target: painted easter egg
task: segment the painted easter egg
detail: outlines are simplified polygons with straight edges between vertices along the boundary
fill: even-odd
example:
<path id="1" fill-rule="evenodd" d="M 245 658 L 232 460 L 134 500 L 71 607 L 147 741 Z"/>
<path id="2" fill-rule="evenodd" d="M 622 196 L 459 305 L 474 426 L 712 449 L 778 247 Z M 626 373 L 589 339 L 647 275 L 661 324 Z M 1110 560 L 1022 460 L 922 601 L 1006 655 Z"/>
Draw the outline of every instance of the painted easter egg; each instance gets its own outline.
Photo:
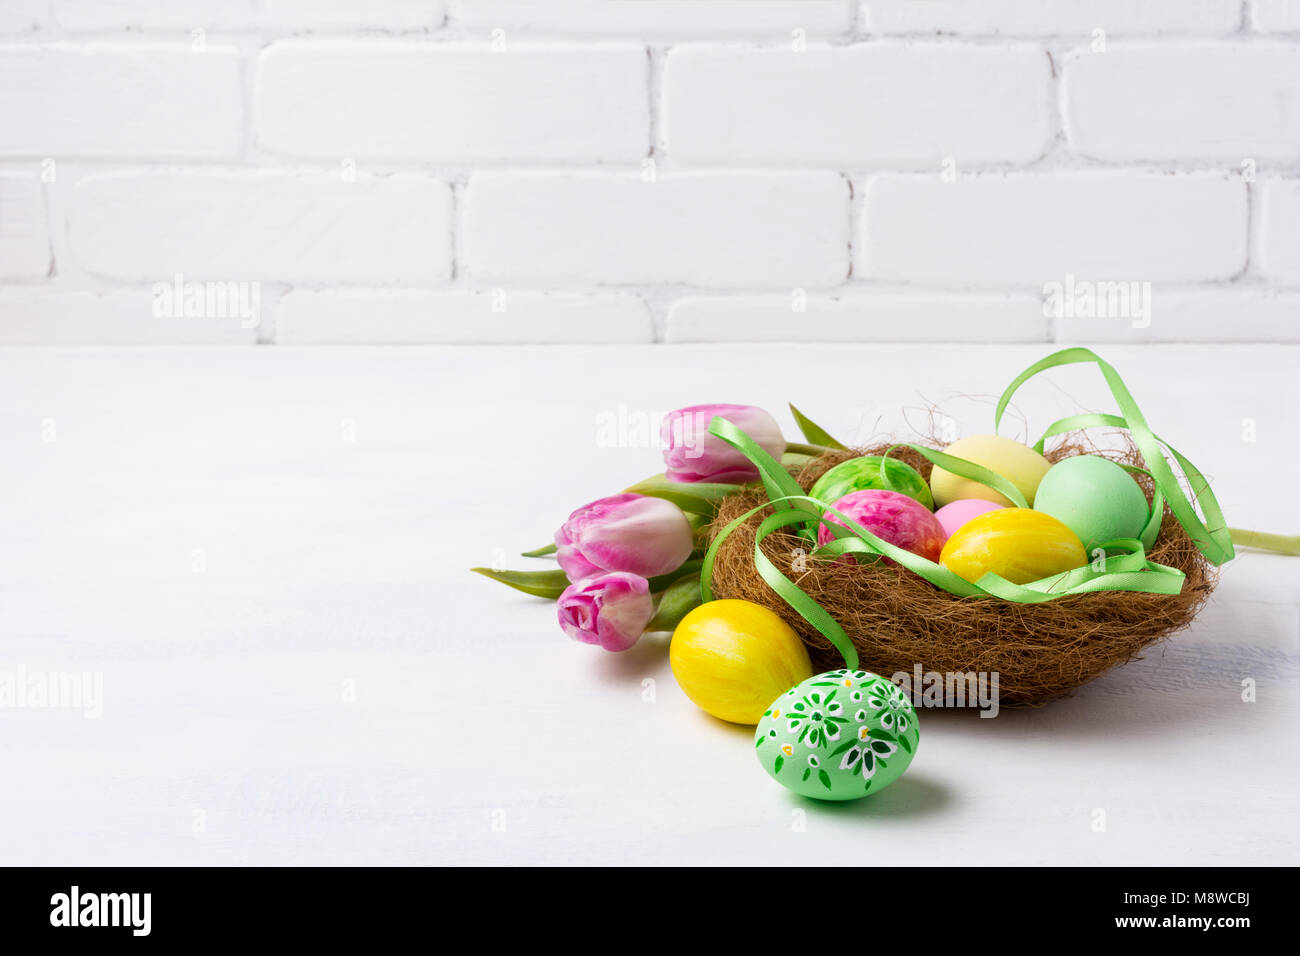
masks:
<path id="1" fill-rule="evenodd" d="M 972 519 L 990 511 L 1004 507 L 996 502 L 983 499 L 960 499 L 949 503 L 935 511 L 935 517 L 943 528 L 947 536 L 954 534 L 959 528 Z"/>
<path id="2" fill-rule="evenodd" d="M 1098 544 L 1118 538 L 1138 538 L 1150 515 L 1150 507 L 1142 490 L 1130 473 L 1114 462 L 1098 456 L 1082 455 L 1064 459 L 1053 466 L 1040 483 L 1034 504 L 1035 510 L 1051 515 L 1067 525 L 1080 539 L 1090 552 Z"/>
<path id="3" fill-rule="evenodd" d="M 947 536 L 933 513 L 915 499 L 896 492 L 881 490 L 865 490 L 852 492 L 836 501 L 833 507 L 883 540 L 936 562 Z M 835 538 L 827 525 L 823 524 L 818 527 L 818 546 L 824 545 Z M 844 523 L 827 513 L 827 520 L 843 527 Z"/>
<path id="4" fill-rule="evenodd" d="M 766 771 L 779 783 L 800 795 L 834 801 L 855 799 L 880 791 L 898 779 L 911 763 L 919 742 L 917 715 L 906 693 L 890 682 L 868 671 L 841 669 L 815 675 L 777 697 L 764 712 L 755 733 L 756 755 Z"/>
<path id="5" fill-rule="evenodd" d="M 688 613 L 676 627 L 670 643 L 669 658 L 674 676 L 688 698 L 712 716 L 732 723 L 755 725 L 773 698 L 813 674 L 807 649 L 793 629 L 770 609 L 744 600 L 724 599 L 706 603 Z"/>
<path id="6" fill-rule="evenodd" d="M 944 449 L 946 453 L 988 468 L 1010 481 L 1024 496 L 1032 508 L 1039 483 L 1052 466 L 1042 455 L 1022 443 L 996 435 L 976 435 L 958 440 Z M 960 477 L 935 465 L 931 473 L 930 484 L 935 503 L 940 507 L 960 499 L 986 499 L 1005 506 L 1013 504 L 1006 496 L 981 483 Z"/>
<path id="7" fill-rule="evenodd" d="M 826 503 L 832 503 L 855 491 L 874 489 L 894 491 L 911 497 L 929 509 L 934 508 L 931 490 L 919 472 L 907 463 L 893 458 L 871 455 L 850 459 L 835 466 L 821 476 L 809 491 L 810 496 Z M 882 459 L 885 463 L 885 475 L 880 474 Z"/>
<path id="8" fill-rule="evenodd" d="M 1087 564 L 1086 553 L 1077 535 L 1056 518 L 1032 509 L 1004 508 L 983 514 L 966 523 L 947 542 L 942 549 L 940 563 L 967 581 L 977 583 L 984 574 L 992 572 L 1016 584 L 1025 584 Z"/>

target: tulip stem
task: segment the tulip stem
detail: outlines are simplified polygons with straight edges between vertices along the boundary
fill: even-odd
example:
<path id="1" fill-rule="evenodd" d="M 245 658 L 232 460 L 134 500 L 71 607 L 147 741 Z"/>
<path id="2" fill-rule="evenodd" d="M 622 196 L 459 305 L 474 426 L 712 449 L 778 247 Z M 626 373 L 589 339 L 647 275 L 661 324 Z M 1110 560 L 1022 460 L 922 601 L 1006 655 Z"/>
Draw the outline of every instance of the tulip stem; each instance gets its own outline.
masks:
<path id="1" fill-rule="evenodd" d="M 830 447 L 806 443 L 794 442 L 786 442 L 786 452 L 789 453 L 801 454 L 815 457 L 820 456 L 832 451 L 837 450 Z"/>

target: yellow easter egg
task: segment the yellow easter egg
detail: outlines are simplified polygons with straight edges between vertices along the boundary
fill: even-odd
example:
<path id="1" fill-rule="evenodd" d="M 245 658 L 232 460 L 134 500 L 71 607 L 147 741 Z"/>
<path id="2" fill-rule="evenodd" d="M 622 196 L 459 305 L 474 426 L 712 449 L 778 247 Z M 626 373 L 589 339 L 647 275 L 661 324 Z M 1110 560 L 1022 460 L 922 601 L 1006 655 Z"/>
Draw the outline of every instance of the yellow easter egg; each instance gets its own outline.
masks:
<path id="1" fill-rule="evenodd" d="M 773 700 L 814 674 L 807 649 L 794 630 L 773 611 L 748 601 L 727 599 L 709 602 L 691 611 L 678 625 L 671 640 L 669 657 L 673 674 L 687 697 L 710 715 L 736 724 L 756 725 Z"/>
<path id="2" fill-rule="evenodd" d="M 1022 492 L 1029 507 L 1033 506 L 1037 487 L 1052 465 L 1042 455 L 1020 442 L 996 435 L 976 435 L 958 440 L 944 449 L 947 453 L 985 467 L 1006 478 Z M 980 499 L 993 501 L 1004 506 L 1013 506 L 1012 502 L 1004 495 L 981 483 L 960 477 L 936 465 L 931 472 L 930 484 L 936 507 L 941 507 L 953 501 L 964 499 Z"/>
<path id="3" fill-rule="evenodd" d="M 978 516 L 960 527 L 947 541 L 940 556 L 940 563 L 967 581 L 977 583 L 984 574 L 992 572 L 1016 584 L 1025 584 L 1087 564 L 1085 549 L 1077 536 L 1066 524 L 1049 515 L 1029 509 L 1004 508 Z"/>

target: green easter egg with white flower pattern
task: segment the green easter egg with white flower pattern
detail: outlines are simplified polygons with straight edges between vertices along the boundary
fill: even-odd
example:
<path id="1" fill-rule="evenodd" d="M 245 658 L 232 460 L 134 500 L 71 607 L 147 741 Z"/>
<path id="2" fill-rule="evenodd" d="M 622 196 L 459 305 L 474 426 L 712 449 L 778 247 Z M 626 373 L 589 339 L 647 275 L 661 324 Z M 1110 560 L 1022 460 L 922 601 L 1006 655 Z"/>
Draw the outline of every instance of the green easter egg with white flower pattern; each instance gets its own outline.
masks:
<path id="1" fill-rule="evenodd" d="M 800 795 L 827 800 L 850 800 L 876 793 L 897 780 L 910 764 L 919 743 L 918 717 L 906 693 L 890 682 L 868 671 L 841 669 L 815 675 L 778 697 L 759 720 L 755 738 L 757 756 L 764 769 L 779 783 Z"/>

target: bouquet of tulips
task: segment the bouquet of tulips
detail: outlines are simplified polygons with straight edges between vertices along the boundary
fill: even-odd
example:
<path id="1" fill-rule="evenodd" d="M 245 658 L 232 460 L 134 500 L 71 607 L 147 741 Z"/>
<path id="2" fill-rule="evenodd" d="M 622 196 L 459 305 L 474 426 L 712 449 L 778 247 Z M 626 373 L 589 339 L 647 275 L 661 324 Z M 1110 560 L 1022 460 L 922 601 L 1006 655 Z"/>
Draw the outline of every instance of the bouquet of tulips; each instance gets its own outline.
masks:
<path id="1" fill-rule="evenodd" d="M 710 433 L 709 426 L 716 416 L 732 422 L 773 458 L 795 465 L 829 449 L 821 445 L 787 442 L 774 418 L 760 407 L 711 403 L 669 412 L 660 427 L 666 470 L 615 495 L 591 502 L 573 511 L 555 534 L 554 544 L 523 553 L 527 557 L 555 556 L 559 570 L 521 571 L 478 568 L 472 570 L 526 593 L 556 599 L 559 625 L 571 638 L 612 651 L 627 651 L 647 631 L 672 631 L 686 614 L 701 603 L 700 570 L 704 548 L 701 533 L 716 512 L 719 500 L 760 477 L 757 468 L 741 451 Z M 802 425 L 808 420 L 791 407 Z M 805 432 L 817 430 L 808 422 Z"/>

